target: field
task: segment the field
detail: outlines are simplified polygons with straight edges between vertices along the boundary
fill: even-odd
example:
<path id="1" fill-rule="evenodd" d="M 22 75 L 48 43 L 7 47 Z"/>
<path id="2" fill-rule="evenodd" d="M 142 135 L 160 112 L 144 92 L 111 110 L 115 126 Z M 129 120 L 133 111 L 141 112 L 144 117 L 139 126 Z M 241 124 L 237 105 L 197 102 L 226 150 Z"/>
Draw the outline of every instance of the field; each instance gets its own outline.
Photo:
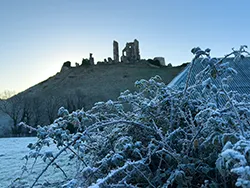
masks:
<path id="1" fill-rule="evenodd" d="M 27 137 L 23 138 L 1 138 L 0 141 L 0 187 L 4 188 L 7 187 L 11 187 L 11 183 L 16 180 L 16 182 L 22 173 L 22 168 L 24 165 L 26 160 L 22 158 L 29 153 L 29 148 L 26 147 L 30 143 L 35 142 L 36 138 L 32 137 Z M 63 181 L 64 177 L 65 177 L 61 171 L 51 166 L 45 174 L 44 174 L 35 187 L 57 187 L 56 185 L 59 181 Z M 32 165 L 34 160 L 30 159 L 27 165 L 28 171 L 23 172 L 23 177 L 20 181 L 21 181 L 24 187 L 30 187 L 30 186 L 38 175 L 46 165 L 42 160 L 38 160 L 33 169 L 31 173 L 30 168 Z M 72 179 L 74 172 L 70 172 L 69 169 L 70 165 L 75 165 L 73 164 L 64 164 L 66 157 L 66 153 L 65 156 L 61 158 L 57 161 L 60 166 L 64 166 L 63 169 L 67 175 L 67 177 Z M 57 150 L 54 147 L 53 150 Z"/>

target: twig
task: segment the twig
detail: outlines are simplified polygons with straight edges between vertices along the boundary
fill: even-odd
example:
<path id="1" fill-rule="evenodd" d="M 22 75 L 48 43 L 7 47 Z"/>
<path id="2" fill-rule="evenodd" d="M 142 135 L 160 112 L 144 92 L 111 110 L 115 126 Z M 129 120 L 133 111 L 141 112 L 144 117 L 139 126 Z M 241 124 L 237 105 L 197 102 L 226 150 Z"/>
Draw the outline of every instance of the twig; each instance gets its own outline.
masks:
<path id="1" fill-rule="evenodd" d="M 144 128 L 152 131 L 153 129 L 150 127 L 146 126 L 143 124 L 137 122 L 124 120 L 116 120 L 118 121 L 105 122 L 107 123 L 100 122 L 93 124 L 90 128 L 85 130 L 83 134 L 87 133 L 85 132 L 90 132 L 100 127 L 102 127 L 112 125 L 121 123 L 126 124 L 130 124 Z"/>
<path id="2" fill-rule="evenodd" d="M 36 157 L 33 163 L 31 169 L 31 173 L 33 169 L 35 164 L 36 164 L 37 158 L 39 157 Z"/>
<path id="3" fill-rule="evenodd" d="M 153 186 L 151 187 L 156 188 L 145 175 L 143 172 L 142 173 L 140 169 L 139 169 L 134 165 L 132 166 L 146 179 L 150 186 Z"/>
<path id="4" fill-rule="evenodd" d="M 179 162 L 176 157 L 167 150 L 164 148 L 156 152 L 157 153 L 164 152 L 171 156 L 178 164 Z"/>
<path id="5" fill-rule="evenodd" d="M 123 166 L 116 169 L 117 170 L 112 171 L 105 177 L 99 181 L 97 182 L 93 185 L 91 186 L 95 187 L 94 186 L 98 187 L 102 187 L 112 178 L 117 175 L 119 175 L 120 178 L 119 172 L 120 174 L 121 172 L 126 170 L 129 166 L 133 166 L 139 164 L 143 164 L 144 160 L 144 159 L 141 160 L 133 162 L 127 161 Z"/>
<path id="6" fill-rule="evenodd" d="M 188 157 L 189 155 L 194 141 L 198 136 L 204 127 L 202 125 L 196 134 L 192 139 L 189 146 L 188 151 Z"/>
<path id="7" fill-rule="evenodd" d="M 225 95 L 227 98 L 230 104 L 231 105 L 234 112 L 236 116 L 236 118 L 240 126 L 241 135 L 245 137 L 244 128 L 242 121 L 241 122 L 240 117 L 236 109 L 236 108 L 231 99 L 228 95 L 228 94 L 224 87 L 222 85 L 222 90 L 225 94 Z"/>
<path id="8" fill-rule="evenodd" d="M 56 163 L 52 163 L 57 167 L 55 168 L 59 168 L 60 171 L 61 169 L 61 171 L 64 175 L 67 179 L 68 178 L 66 174 L 62 168 Z M 50 160 L 52 160 L 51 158 Z"/>
<path id="9" fill-rule="evenodd" d="M 17 125 L 20 126 L 24 126 L 22 127 L 27 128 L 31 130 L 32 131 L 38 132 L 37 131 L 37 129 L 31 126 L 26 124 L 27 123 L 21 122 Z"/>
<path id="10" fill-rule="evenodd" d="M 58 153 L 43 170 L 35 180 L 31 187 L 32 188 L 34 187 L 37 182 L 44 173 L 53 162 L 67 149 L 79 139 L 80 139 L 80 135 L 79 134 L 76 138 L 69 143 L 62 149 Z"/>
<path id="11" fill-rule="evenodd" d="M 73 150 L 69 147 L 66 149 L 68 149 L 82 161 L 86 167 L 88 166 L 86 162 Z"/>
<path id="12" fill-rule="evenodd" d="M 174 104 L 173 97 L 171 97 L 170 110 L 170 121 L 169 119 L 170 123 L 171 131 L 173 128 L 173 120 L 174 114 L 173 116 L 174 110 Z"/>

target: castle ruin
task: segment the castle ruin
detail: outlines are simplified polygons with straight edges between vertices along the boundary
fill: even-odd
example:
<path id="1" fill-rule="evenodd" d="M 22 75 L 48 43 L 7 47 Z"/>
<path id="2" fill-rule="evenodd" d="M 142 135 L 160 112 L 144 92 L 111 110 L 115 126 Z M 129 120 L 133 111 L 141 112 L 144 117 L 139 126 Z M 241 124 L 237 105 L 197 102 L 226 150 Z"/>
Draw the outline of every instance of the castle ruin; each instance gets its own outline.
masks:
<path id="1" fill-rule="evenodd" d="M 136 62 L 140 60 L 139 42 L 139 41 L 135 39 L 134 42 L 130 42 L 126 43 L 126 45 L 124 49 L 122 51 L 121 62 L 130 63 Z"/>
<path id="2" fill-rule="evenodd" d="M 122 51 L 121 62 L 128 63 L 132 63 L 136 62 L 140 60 L 139 42 L 139 41 L 135 39 L 134 42 L 127 42 L 125 47 Z M 116 63 L 120 62 L 119 59 L 119 46 L 118 42 L 114 40 L 113 43 L 113 60 L 112 62 Z"/>
<path id="3" fill-rule="evenodd" d="M 120 62 L 119 49 L 119 44 L 118 42 L 114 40 L 113 43 L 113 59 L 110 57 L 107 58 L 109 59 L 104 59 L 104 61 L 100 62 L 102 61 L 96 62 L 99 64 L 109 64 L 122 62 L 125 63 L 133 63 L 137 62 L 141 60 L 140 56 L 139 45 L 139 41 L 135 39 L 134 42 L 127 42 L 125 47 L 122 51 L 121 61 Z"/>
<path id="4" fill-rule="evenodd" d="M 109 64 L 122 62 L 125 63 L 133 63 L 137 62 L 141 60 L 140 55 L 139 46 L 139 42 L 136 38 L 133 42 L 127 42 L 125 47 L 122 51 L 121 61 L 120 62 L 119 49 L 119 44 L 118 42 L 114 40 L 113 43 L 113 59 L 110 57 L 109 57 L 103 61 L 98 61 L 97 64 Z M 83 66 L 88 65 L 95 65 L 94 58 L 92 53 L 89 54 L 89 59 L 82 58 L 82 64 L 76 63 L 75 67 Z M 61 71 L 67 70 L 67 69 L 71 68 L 71 62 L 65 62 L 62 67 Z"/>

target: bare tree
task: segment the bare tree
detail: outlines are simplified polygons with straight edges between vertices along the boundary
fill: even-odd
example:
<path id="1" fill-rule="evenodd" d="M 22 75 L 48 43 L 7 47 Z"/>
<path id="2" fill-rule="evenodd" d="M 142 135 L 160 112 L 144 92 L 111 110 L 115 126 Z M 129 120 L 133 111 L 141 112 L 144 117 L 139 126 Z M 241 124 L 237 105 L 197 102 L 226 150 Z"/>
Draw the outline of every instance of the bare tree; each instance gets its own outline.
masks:
<path id="1" fill-rule="evenodd" d="M 15 94 L 16 96 L 16 92 L 14 91 L 8 90 L 6 90 L 1 93 L 0 94 L 0 99 L 5 100 L 14 96 Z"/>
<path id="2" fill-rule="evenodd" d="M 33 126 L 37 126 L 41 121 L 42 115 L 41 109 L 42 103 L 41 99 L 38 97 L 34 97 L 30 100 L 33 101 L 30 103 L 32 103 L 31 107 L 32 117 L 32 124 Z"/>
<path id="3" fill-rule="evenodd" d="M 60 101 L 58 97 L 52 96 L 53 97 L 48 97 L 45 101 L 45 110 L 44 112 L 46 113 L 49 123 L 53 123 L 54 120 L 57 116 L 57 112 L 60 107 Z"/>
<path id="4" fill-rule="evenodd" d="M 0 105 L 0 110 L 8 115 L 13 120 L 13 124 L 11 125 L 12 133 L 13 135 L 17 135 L 26 134 L 27 130 L 21 130 L 23 129 L 17 125 L 21 122 L 23 122 L 29 125 L 33 125 L 33 126 L 37 125 L 41 114 L 38 111 L 40 108 L 39 100 L 28 96 L 17 95 L 7 100 L 2 100 L 1 104 Z"/>
<path id="5" fill-rule="evenodd" d="M 73 111 L 74 110 L 83 108 L 85 105 L 85 98 L 86 100 L 84 93 L 83 95 L 83 91 L 79 89 L 75 90 L 77 91 L 72 92 L 66 96 L 64 98 L 65 103 L 65 107 L 70 111 Z"/>
<path id="6" fill-rule="evenodd" d="M 20 135 L 21 131 L 21 127 L 19 126 L 18 125 L 22 118 L 23 108 L 22 97 L 18 96 L 14 96 L 16 97 L 13 97 L 8 100 L 3 100 L 0 106 L 0 110 L 5 113 L 9 115 L 9 116 L 13 121 L 13 123 L 11 127 L 13 135 Z"/>
<path id="7" fill-rule="evenodd" d="M 83 107 L 85 106 L 85 102 L 86 98 L 82 90 L 81 89 L 77 89 L 75 92 L 76 105 L 76 109 L 73 110 L 84 108 Z"/>

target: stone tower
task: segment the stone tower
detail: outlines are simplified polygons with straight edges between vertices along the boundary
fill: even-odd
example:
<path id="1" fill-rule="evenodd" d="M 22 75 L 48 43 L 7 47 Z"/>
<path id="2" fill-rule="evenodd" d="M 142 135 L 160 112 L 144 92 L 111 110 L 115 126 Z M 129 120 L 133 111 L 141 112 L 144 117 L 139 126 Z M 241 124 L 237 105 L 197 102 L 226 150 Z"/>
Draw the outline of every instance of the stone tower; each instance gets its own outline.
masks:
<path id="1" fill-rule="evenodd" d="M 113 43 L 113 58 L 115 63 L 118 63 L 119 61 L 119 46 L 118 42 L 114 40 Z"/>
<path id="2" fill-rule="evenodd" d="M 94 60 L 93 55 L 94 54 L 90 53 L 89 60 L 90 65 L 94 65 Z"/>
<path id="3" fill-rule="evenodd" d="M 134 41 L 134 58 L 136 61 L 140 60 L 140 55 L 139 46 L 139 42 L 136 38 Z"/>

